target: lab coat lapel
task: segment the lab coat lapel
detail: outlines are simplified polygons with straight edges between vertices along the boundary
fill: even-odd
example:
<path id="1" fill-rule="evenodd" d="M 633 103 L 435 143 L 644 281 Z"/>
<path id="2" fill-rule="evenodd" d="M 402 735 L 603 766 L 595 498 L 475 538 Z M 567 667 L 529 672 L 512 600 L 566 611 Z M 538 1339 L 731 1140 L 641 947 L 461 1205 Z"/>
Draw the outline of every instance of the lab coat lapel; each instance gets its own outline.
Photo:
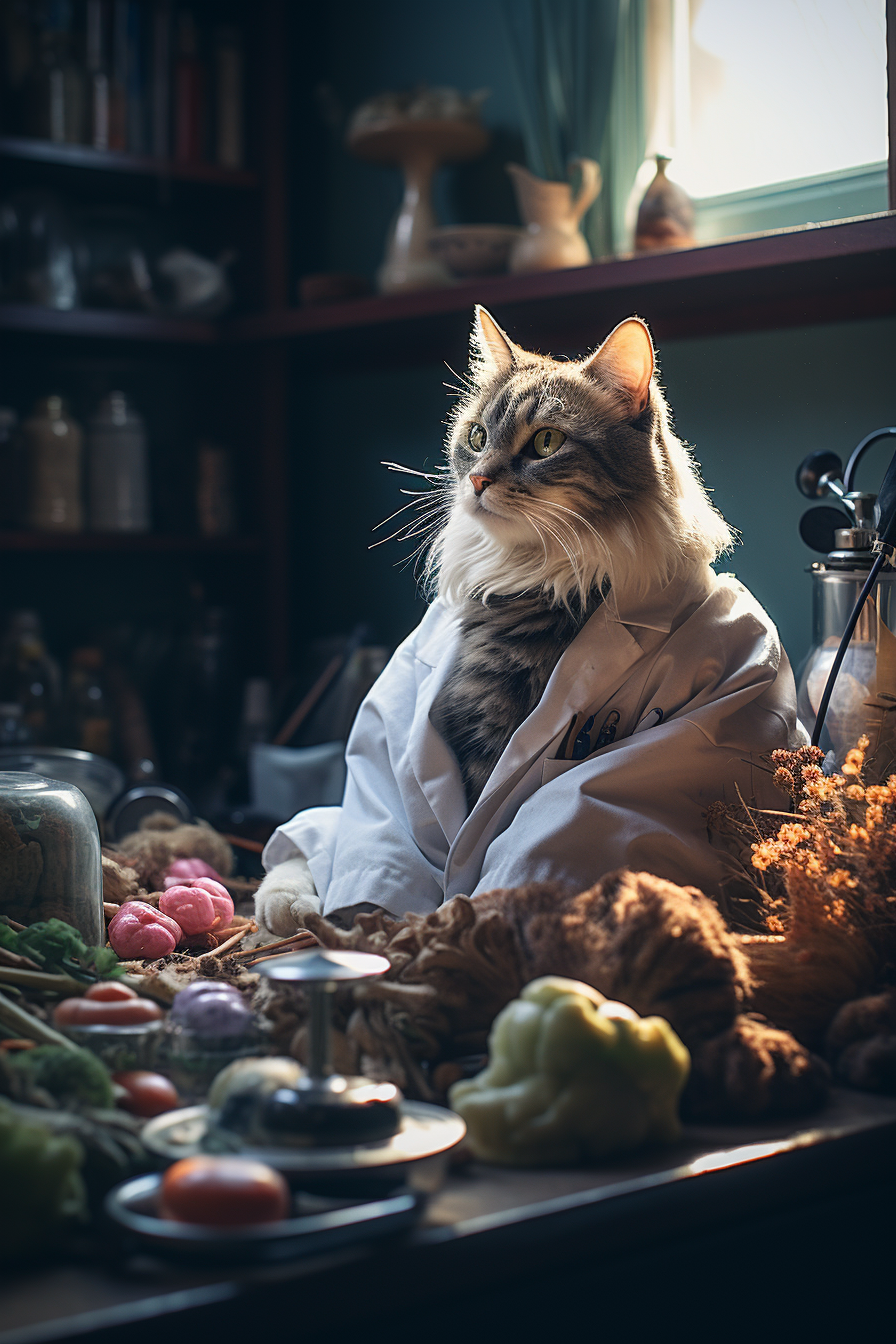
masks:
<path id="1" fill-rule="evenodd" d="M 418 673 L 422 675 L 418 684 L 415 711 L 408 742 L 408 759 L 419 788 L 446 837 L 446 850 L 455 839 L 466 817 L 466 798 L 460 767 L 453 752 L 430 721 L 431 710 L 453 667 L 459 634 L 459 620 L 445 616 L 445 621 L 417 652 Z"/>
<path id="2" fill-rule="evenodd" d="M 589 619 L 558 661 L 539 703 L 514 734 L 495 768 L 471 817 L 499 791 L 508 779 L 541 755 L 553 740 L 565 731 L 575 713 L 605 703 L 626 679 L 642 651 L 638 642 L 604 603 Z"/>

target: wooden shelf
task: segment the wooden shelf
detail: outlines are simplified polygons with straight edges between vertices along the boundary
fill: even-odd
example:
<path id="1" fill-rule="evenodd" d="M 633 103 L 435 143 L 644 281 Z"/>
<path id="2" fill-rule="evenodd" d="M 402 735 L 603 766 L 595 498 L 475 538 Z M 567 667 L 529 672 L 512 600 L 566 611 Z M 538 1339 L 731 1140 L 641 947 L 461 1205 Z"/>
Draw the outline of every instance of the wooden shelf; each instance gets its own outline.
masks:
<path id="1" fill-rule="evenodd" d="M 647 319 L 659 338 L 703 335 L 896 313 L 896 212 L 860 218 L 757 235 L 682 250 L 635 255 L 568 270 L 487 277 L 443 289 L 349 300 L 330 305 L 237 318 L 226 325 L 227 338 L 248 341 L 297 340 L 319 359 L 350 355 L 369 365 L 443 357 L 468 329 L 474 302 L 490 307 L 519 339 L 541 349 L 576 350 L 595 344 L 618 321 L 635 311 Z"/>
<path id="2" fill-rule="evenodd" d="M 41 163 L 63 167 L 122 173 L 242 189 L 255 189 L 260 185 L 257 175 L 250 171 L 229 169 L 213 164 L 186 164 L 110 150 L 98 150 L 88 146 L 55 143 L 38 139 L 5 136 L 0 138 L 0 158 Z"/>
<path id="3" fill-rule="evenodd" d="M 186 344 L 296 342 L 319 365 L 348 355 L 365 367 L 443 358 L 466 340 L 474 302 L 486 304 L 517 338 L 535 348 L 569 352 L 592 346 L 619 320 L 636 311 L 649 322 L 658 339 L 775 328 L 896 313 L 896 211 L 852 220 L 778 231 L 681 250 L 619 258 L 568 270 L 486 277 L 441 289 L 362 298 L 302 309 L 283 309 L 214 323 L 149 314 L 87 309 L 60 311 L 25 305 L 0 305 L 0 331 Z"/>
<path id="4" fill-rule="evenodd" d="M 218 555 L 256 553 L 262 550 L 261 538 L 249 536 L 210 538 L 192 535 L 164 535 L 145 533 L 102 533 L 98 532 L 60 533 L 22 530 L 24 531 L 0 531 L 0 552 L 62 552 L 138 554 L 149 553 L 184 553 Z"/>
<path id="5" fill-rule="evenodd" d="M 213 323 L 186 318 L 169 317 L 147 313 L 88 309 L 57 310 L 36 305 L 16 304 L 0 304 L 0 331 L 64 337 L 83 337 L 191 344 L 211 343 L 218 339 L 218 330 Z"/>

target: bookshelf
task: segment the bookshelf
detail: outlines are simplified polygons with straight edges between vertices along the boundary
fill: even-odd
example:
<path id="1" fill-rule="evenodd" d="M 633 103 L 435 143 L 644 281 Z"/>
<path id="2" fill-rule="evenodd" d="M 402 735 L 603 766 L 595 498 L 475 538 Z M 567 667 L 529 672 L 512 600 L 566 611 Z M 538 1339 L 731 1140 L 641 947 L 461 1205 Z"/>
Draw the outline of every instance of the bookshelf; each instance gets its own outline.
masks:
<path id="1" fill-rule="evenodd" d="M 106 173 L 120 173 L 256 191 L 259 186 L 258 174 L 246 169 L 233 169 L 210 163 L 182 163 L 170 158 L 158 158 L 76 144 L 59 144 L 35 138 L 12 136 L 0 136 L 0 161 L 18 161 L 62 168 L 86 169 Z"/>

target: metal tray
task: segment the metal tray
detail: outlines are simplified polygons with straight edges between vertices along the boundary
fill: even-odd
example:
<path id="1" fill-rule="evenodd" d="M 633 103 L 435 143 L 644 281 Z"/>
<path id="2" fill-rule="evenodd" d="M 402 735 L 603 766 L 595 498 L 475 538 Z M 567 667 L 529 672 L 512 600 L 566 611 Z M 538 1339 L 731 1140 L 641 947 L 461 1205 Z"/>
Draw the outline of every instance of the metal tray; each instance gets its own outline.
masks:
<path id="1" fill-rule="evenodd" d="M 439 1188 L 446 1174 L 450 1150 L 460 1143 L 466 1132 L 464 1120 L 449 1110 L 422 1102 L 406 1101 L 401 1104 L 402 1121 L 398 1132 L 389 1139 L 374 1143 L 343 1147 L 298 1148 L 245 1146 L 239 1149 L 240 1155 L 260 1159 L 294 1181 L 340 1177 L 364 1176 L 405 1181 L 415 1189 L 429 1193 Z M 209 1108 L 203 1104 L 166 1113 L 149 1121 L 142 1131 L 142 1141 L 151 1152 L 170 1162 L 210 1150 L 202 1145 L 208 1128 Z"/>
<path id="2" fill-rule="evenodd" d="M 162 1178 L 158 1173 L 134 1178 L 114 1188 L 106 1197 L 104 1206 L 107 1217 L 156 1253 L 181 1257 L 185 1255 L 202 1260 L 251 1262 L 279 1260 L 315 1254 L 367 1238 L 398 1233 L 417 1221 L 425 1201 L 423 1196 L 410 1190 L 397 1191 L 385 1198 L 365 1201 L 327 1200 L 299 1194 L 295 1199 L 297 1216 L 265 1224 L 236 1228 L 213 1228 L 161 1218 L 157 1211 Z"/>

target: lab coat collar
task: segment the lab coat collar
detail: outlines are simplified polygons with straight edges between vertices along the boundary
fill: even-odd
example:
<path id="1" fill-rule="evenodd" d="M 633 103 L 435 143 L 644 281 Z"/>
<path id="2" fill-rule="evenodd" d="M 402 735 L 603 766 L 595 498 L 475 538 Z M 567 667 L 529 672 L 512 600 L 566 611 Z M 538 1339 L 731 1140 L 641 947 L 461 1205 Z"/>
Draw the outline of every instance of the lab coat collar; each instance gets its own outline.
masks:
<path id="1" fill-rule="evenodd" d="M 626 594 L 611 593 L 608 598 L 608 605 L 619 622 L 628 627 L 642 628 L 668 634 L 680 621 L 682 613 L 687 609 L 696 607 L 709 596 L 715 582 L 715 575 L 706 565 L 696 571 L 674 579 L 662 588 L 652 590 L 642 597 Z"/>
<path id="2" fill-rule="evenodd" d="M 715 581 L 712 571 L 707 566 L 675 579 L 660 589 L 653 589 L 643 596 L 611 593 L 582 629 L 581 635 L 599 614 L 624 626 L 668 633 L 677 625 L 684 609 L 696 606 L 708 596 Z M 460 621 L 459 610 L 448 607 L 440 597 L 431 605 L 426 620 L 432 619 L 432 629 L 416 648 L 416 657 L 430 667 L 437 667 L 456 638 Z"/>

